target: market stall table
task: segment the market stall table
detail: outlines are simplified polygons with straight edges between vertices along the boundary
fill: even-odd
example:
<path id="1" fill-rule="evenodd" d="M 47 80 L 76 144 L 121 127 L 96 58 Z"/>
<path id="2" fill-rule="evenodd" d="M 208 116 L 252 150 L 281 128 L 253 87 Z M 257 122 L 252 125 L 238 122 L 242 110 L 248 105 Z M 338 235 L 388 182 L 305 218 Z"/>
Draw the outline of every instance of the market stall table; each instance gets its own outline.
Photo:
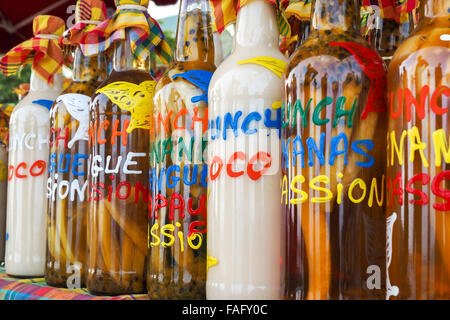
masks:
<path id="1" fill-rule="evenodd" d="M 11 277 L 6 274 L 4 268 L 0 266 L 0 300 L 146 300 L 149 298 L 146 294 L 118 296 L 114 297 L 104 296 L 98 296 L 92 295 L 85 289 L 77 289 L 71 290 L 52 287 L 47 285 L 44 278 L 36 278 L 20 279 Z"/>

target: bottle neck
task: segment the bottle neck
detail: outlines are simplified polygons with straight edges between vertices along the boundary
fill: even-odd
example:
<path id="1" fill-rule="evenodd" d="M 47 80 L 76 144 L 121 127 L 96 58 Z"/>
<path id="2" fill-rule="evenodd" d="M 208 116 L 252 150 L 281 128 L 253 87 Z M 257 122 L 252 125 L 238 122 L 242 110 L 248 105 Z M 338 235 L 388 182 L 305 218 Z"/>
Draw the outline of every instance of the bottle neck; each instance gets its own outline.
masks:
<path id="1" fill-rule="evenodd" d="M 244 47 L 256 47 L 260 46 L 278 48 L 279 30 L 276 16 L 275 7 L 266 1 L 253 1 L 239 9 L 237 17 L 235 43 L 235 48 Z"/>
<path id="2" fill-rule="evenodd" d="M 73 81 L 78 82 L 84 82 L 92 80 L 97 80 L 99 83 L 105 80 L 107 76 L 107 64 L 106 60 L 105 55 L 101 53 L 98 55 L 93 57 L 89 57 L 84 55 L 78 46 L 75 51 L 74 57 L 73 70 Z"/>
<path id="3" fill-rule="evenodd" d="M 147 59 L 136 59 L 131 48 L 131 41 L 129 32 L 127 29 L 125 39 L 120 41 L 115 42 L 114 52 L 113 57 L 113 70 L 117 72 L 122 71 L 138 70 L 143 71 L 149 72 L 151 63 L 151 54 L 148 55 Z"/>
<path id="4" fill-rule="evenodd" d="M 448 0 L 423 0 L 425 1 L 421 1 L 420 8 L 420 17 L 427 18 L 432 18 L 446 16 L 450 15 Z"/>
<path id="5" fill-rule="evenodd" d="M 311 29 L 314 30 L 326 30 L 339 29 L 343 31 L 347 31 L 360 32 L 360 10 L 361 6 L 359 0 L 313 0 L 312 5 L 313 10 L 312 14 Z"/>
<path id="6" fill-rule="evenodd" d="M 41 91 L 46 91 L 50 90 L 57 91 L 62 91 L 63 83 L 63 77 L 61 72 L 54 75 L 54 80 L 52 85 L 47 82 L 47 81 L 43 79 L 32 69 L 30 80 L 30 92 Z"/>
<path id="7" fill-rule="evenodd" d="M 201 62 L 214 64 L 214 60 L 215 54 L 212 27 L 211 9 L 207 0 L 182 0 L 181 3 L 178 21 L 175 60 L 179 62 Z"/>

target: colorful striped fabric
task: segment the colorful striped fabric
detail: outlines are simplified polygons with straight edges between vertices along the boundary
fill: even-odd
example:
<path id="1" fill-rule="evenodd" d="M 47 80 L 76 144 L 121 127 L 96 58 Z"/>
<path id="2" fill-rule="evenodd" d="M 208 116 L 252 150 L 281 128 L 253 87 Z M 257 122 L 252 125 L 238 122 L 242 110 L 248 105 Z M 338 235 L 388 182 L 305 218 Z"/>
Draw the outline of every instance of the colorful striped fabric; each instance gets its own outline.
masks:
<path id="1" fill-rule="evenodd" d="M 95 22 L 99 24 L 107 18 L 106 5 L 103 1 L 99 0 L 78 0 L 76 6 L 75 16 L 75 20 L 76 24 L 71 28 L 67 30 L 64 34 L 64 44 L 70 44 L 76 46 L 80 44 L 81 39 L 85 36 L 85 34 L 95 28 L 96 24 L 88 23 L 90 21 Z"/>
<path id="2" fill-rule="evenodd" d="M 210 0 L 211 5 L 213 10 L 215 29 L 220 33 L 230 24 L 235 22 L 240 8 L 255 0 Z M 285 7 L 288 3 L 288 0 L 264 0 L 274 5 L 277 9 L 277 18 L 281 36 L 289 37 L 291 33 L 290 25 L 289 24 L 285 12 Z"/>
<path id="3" fill-rule="evenodd" d="M 148 14 L 147 10 L 142 10 L 134 6 L 147 7 L 149 0 L 116 0 L 117 10 L 113 16 L 102 23 L 86 34 L 81 41 L 80 46 L 84 54 L 88 56 L 95 55 L 108 49 L 116 40 L 124 40 L 126 37 L 126 29 L 129 33 L 132 50 L 135 58 L 141 60 L 145 60 L 153 50 L 165 64 L 170 64 L 172 57 L 171 49 L 165 40 L 164 34 L 156 21 Z"/>
<path id="4" fill-rule="evenodd" d="M 419 0 L 363 0 L 363 6 L 366 7 L 376 6 L 380 9 L 381 17 L 385 19 L 394 19 L 398 21 L 404 20 L 406 15 L 410 12 L 415 9 L 419 6 Z"/>
<path id="5" fill-rule="evenodd" d="M 312 0 L 290 0 L 289 4 L 286 9 L 286 14 L 289 19 L 292 15 L 298 19 L 303 20 L 310 20 Z"/>
<path id="6" fill-rule="evenodd" d="M 0 70 L 7 76 L 13 75 L 18 71 L 20 67 L 31 62 L 34 71 L 42 78 L 50 84 L 53 84 L 54 74 L 61 72 L 64 61 L 64 56 L 58 39 L 62 36 L 65 28 L 65 24 L 63 20 L 54 16 L 42 15 L 34 18 L 33 23 L 33 27 L 34 37 L 20 44 L 9 51 L 0 61 Z M 52 39 L 53 35 L 56 39 Z"/>
<path id="7" fill-rule="evenodd" d="M 71 290 L 51 287 L 46 284 L 44 278 L 24 279 L 20 279 L 12 278 L 5 274 L 4 268 L 0 268 L 0 300 L 147 300 L 148 296 L 144 294 L 140 295 L 128 295 L 112 297 L 90 295 L 86 289 Z"/>

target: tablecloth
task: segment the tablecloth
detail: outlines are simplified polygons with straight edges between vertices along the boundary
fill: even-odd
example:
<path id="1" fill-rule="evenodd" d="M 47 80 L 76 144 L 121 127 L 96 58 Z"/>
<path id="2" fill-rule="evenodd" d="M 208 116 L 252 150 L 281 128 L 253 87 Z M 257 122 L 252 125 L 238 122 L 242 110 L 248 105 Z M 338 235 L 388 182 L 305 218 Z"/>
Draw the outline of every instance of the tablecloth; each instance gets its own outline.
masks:
<path id="1" fill-rule="evenodd" d="M 148 299 L 148 296 L 144 294 L 134 295 L 128 295 L 111 297 L 105 296 L 98 296 L 92 295 L 85 289 L 76 289 L 72 290 L 52 287 L 47 285 L 44 278 L 39 278 L 21 279 L 9 277 L 5 272 L 4 268 L 0 267 L 0 300 L 144 300 Z"/>

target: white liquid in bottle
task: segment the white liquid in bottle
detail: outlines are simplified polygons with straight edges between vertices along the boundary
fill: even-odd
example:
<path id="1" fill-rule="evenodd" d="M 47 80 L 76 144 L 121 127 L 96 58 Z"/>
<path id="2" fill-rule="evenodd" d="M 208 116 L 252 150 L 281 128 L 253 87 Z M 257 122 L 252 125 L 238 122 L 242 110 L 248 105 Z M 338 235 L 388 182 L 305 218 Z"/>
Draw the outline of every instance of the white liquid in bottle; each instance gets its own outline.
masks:
<path id="1" fill-rule="evenodd" d="M 274 122 L 277 118 L 277 109 L 271 108 L 274 103 L 281 101 L 282 89 L 281 78 L 269 69 L 257 64 L 238 64 L 238 62 L 257 57 L 270 57 L 286 61 L 278 48 L 279 34 L 274 6 L 262 1 L 252 2 L 240 9 L 238 14 L 235 44 L 232 54 L 223 62 L 214 74 L 209 91 L 209 122 L 214 124 L 210 129 L 208 149 L 209 170 L 208 227 L 208 256 L 207 299 L 278 299 L 280 295 L 280 250 L 281 198 L 280 181 L 281 177 L 280 154 L 280 132 L 276 127 L 265 125 L 267 111 Z M 259 178 L 251 177 L 252 173 L 259 171 L 268 163 L 267 158 L 255 163 L 250 160 L 260 152 L 270 154 L 271 162 L 266 172 Z M 234 121 L 241 111 L 235 130 L 228 128 L 224 140 L 224 120 L 228 112 Z M 215 157 L 223 162 L 223 166 L 213 165 Z M 233 154 L 237 156 L 230 166 L 226 166 Z M 217 130 L 216 121 L 220 117 L 220 130 Z"/>
<path id="2" fill-rule="evenodd" d="M 7 192 L 8 170 L 8 153 L 6 147 L 2 144 L 0 144 L 0 262 L 4 261 L 5 247 L 6 220 L 6 198 Z"/>
<path id="3" fill-rule="evenodd" d="M 49 110 L 41 104 L 47 104 L 55 100 L 62 90 L 62 74 L 55 75 L 54 86 L 51 86 L 32 71 L 30 92 L 15 108 L 10 119 L 9 170 L 7 204 L 7 224 L 5 265 L 7 274 L 14 276 L 23 276 L 28 277 L 44 275 L 46 247 L 47 196 L 46 198 L 47 186 L 49 150 Z"/>

